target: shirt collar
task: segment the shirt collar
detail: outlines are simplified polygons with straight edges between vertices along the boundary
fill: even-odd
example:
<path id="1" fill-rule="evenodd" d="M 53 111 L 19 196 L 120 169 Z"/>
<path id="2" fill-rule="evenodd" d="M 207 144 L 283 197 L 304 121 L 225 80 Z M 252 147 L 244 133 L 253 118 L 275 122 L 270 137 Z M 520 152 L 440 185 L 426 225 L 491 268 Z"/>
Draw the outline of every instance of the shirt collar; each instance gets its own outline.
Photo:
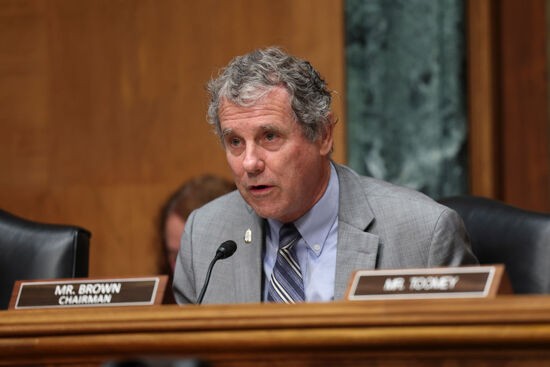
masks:
<path id="1" fill-rule="evenodd" d="M 306 213 L 294 222 L 295 225 L 306 244 L 312 251 L 318 255 L 321 253 L 325 242 L 333 225 L 336 220 L 338 213 L 339 184 L 337 174 L 334 166 L 331 161 L 330 166 L 331 171 L 328 185 L 321 199 Z M 278 220 L 268 219 L 269 224 L 272 232 L 277 233 L 282 225 Z"/>

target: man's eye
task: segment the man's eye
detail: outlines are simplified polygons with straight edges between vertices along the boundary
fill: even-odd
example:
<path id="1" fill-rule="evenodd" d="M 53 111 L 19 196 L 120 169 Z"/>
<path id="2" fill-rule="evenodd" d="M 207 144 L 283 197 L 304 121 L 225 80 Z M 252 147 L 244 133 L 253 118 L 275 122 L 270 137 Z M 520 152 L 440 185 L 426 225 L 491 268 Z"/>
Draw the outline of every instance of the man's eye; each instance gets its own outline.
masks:
<path id="1" fill-rule="evenodd" d="M 237 147 L 241 144 L 241 140 L 239 138 L 233 137 L 228 139 L 228 142 L 231 147 Z"/>
<path id="2" fill-rule="evenodd" d="M 278 136 L 276 133 L 271 132 L 267 132 L 265 135 L 265 140 L 270 141 L 270 142 L 275 140 Z"/>
<path id="3" fill-rule="evenodd" d="M 225 139 L 225 148 L 234 155 L 239 155 L 244 149 L 245 145 L 244 140 L 236 136 L 227 136 Z"/>

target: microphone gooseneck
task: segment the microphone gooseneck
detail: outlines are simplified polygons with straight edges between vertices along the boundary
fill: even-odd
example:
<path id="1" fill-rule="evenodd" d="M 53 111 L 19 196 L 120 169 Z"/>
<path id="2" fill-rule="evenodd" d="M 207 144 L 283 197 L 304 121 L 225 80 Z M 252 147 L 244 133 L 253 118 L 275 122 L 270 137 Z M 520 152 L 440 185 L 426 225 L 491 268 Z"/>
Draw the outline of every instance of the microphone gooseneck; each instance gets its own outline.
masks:
<path id="1" fill-rule="evenodd" d="M 221 259 L 225 259 L 233 255 L 237 248 L 235 241 L 229 240 L 222 243 L 218 248 L 215 255 L 208 268 L 204 284 L 197 300 L 197 304 L 201 304 L 209 282 L 214 264 Z"/>

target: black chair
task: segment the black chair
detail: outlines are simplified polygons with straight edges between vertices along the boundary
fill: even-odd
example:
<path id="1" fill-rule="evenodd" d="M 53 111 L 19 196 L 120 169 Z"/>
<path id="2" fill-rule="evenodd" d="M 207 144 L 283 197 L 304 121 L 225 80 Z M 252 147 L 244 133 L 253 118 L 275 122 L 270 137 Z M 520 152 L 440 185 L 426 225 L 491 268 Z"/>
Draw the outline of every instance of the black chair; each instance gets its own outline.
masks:
<path id="1" fill-rule="evenodd" d="M 51 279 L 56 278 L 76 278 L 88 276 L 90 232 L 82 228 L 74 226 L 38 223 L 15 216 L 0 209 L 0 309 L 7 309 L 15 280 Z"/>
<path id="2" fill-rule="evenodd" d="M 534 212 L 520 209 L 495 200 L 472 196 L 457 196 L 441 199 L 439 202 L 455 210 L 462 217 L 471 240 L 473 251 L 478 258 L 481 264 L 504 264 L 514 293 L 527 294 L 531 293 L 544 294 L 550 293 L 550 214 Z"/>

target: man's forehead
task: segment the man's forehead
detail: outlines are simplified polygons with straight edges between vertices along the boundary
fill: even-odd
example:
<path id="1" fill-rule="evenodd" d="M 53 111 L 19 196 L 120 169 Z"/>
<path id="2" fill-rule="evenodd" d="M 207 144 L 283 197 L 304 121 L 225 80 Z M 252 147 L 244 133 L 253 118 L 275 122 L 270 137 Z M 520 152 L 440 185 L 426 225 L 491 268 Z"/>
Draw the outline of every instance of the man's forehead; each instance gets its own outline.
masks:
<path id="1" fill-rule="evenodd" d="M 241 127 L 248 129 L 268 130 L 287 125 L 291 122 L 295 120 L 295 115 L 289 104 L 281 100 L 271 100 L 249 106 L 240 106 L 230 102 L 226 102 L 221 105 L 219 111 L 220 129 L 224 132 L 238 129 Z"/>

